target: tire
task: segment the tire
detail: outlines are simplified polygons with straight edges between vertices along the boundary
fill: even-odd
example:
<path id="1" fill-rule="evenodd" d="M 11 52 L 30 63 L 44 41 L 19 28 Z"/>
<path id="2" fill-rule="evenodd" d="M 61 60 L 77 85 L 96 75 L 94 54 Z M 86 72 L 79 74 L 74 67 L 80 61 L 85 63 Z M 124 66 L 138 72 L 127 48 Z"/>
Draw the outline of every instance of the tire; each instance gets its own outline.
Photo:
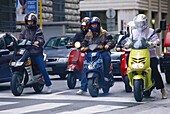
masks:
<path id="1" fill-rule="evenodd" d="M 104 87 L 106 88 L 102 88 L 104 94 L 105 93 L 109 93 L 110 87 Z"/>
<path id="2" fill-rule="evenodd" d="M 32 86 L 34 87 L 33 88 L 36 93 L 41 93 L 42 89 L 43 91 L 44 86 L 43 82 L 39 82 L 41 81 L 38 82 Z"/>
<path id="3" fill-rule="evenodd" d="M 146 91 L 143 93 L 145 97 L 150 97 L 151 93 L 151 91 L 149 90 L 147 91 Z"/>
<path id="4" fill-rule="evenodd" d="M 168 70 L 165 71 L 166 81 L 169 85 L 170 83 L 170 71 Z"/>
<path id="5" fill-rule="evenodd" d="M 99 89 L 96 87 L 94 83 L 96 78 L 92 79 L 89 79 L 88 82 L 88 88 L 89 92 L 92 97 L 97 97 L 99 93 Z"/>
<path id="6" fill-rule="evenodd" d="M 59 74 L 60 78 L 62 79 L 66 79 L 66 74 Z"/>
<path id="7" fill-rule="evenodd" d="M 75 78 L 74 73 L 68 73 L 67 82 L 67 86 L 68 84 L 69 89 L 74 89 L 76 84 L 76 76 Z"/>
<path id="8" fill-rule="evenodd" d="M 22 80 L 23 82 L 23 77 L 20 73 L 16 72 L 14 72 L 12 77 L 11 80 L 10 84 L 11 90 L 13 94 L 13 95 L 18 96 L 20 96 L 22 94 L 24 87 L 25 86 L 21 85 Z M 24 74 L 25 74 L 25 73 L 24 72 Z"/>
<path id="9" fill-rule="evenodd" d="M 129 84 L 129 79 L 127 75 L 124 76 L 125 89 L 126 92 L 132 92 L 132 88 Z"/>
<path id="10" fill-rule="evenodd" d="M 143 98 L 143 80 L 139 79 L 140 80 L 135 80 L 133 81 L 134 85 L 133 83 L 134 89 L 134 95 L 135 99 L 137 102 L 141 102 Z"/>

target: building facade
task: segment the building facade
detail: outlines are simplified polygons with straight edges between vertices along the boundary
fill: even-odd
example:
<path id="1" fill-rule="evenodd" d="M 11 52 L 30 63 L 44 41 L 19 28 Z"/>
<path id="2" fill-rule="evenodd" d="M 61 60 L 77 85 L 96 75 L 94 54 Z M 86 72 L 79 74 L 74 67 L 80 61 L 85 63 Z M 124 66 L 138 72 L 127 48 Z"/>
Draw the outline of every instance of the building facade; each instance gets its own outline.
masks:
<path id="1" fill-rule="evenodd" d="M 170 11 L 170 0 L 101 0 L 103 1 L 95 0 L 81 0 L 80 3 L 80 8 L 81 16 L 89 16 L 89 17 L 93 16 L 97 16 L 101 19 L 103 28 L 109 31 L 111 32 L 109 33 L 118 33 L 120 30 L 125 29 L 128 22 L 133 20 L 134 17 L 138 14 L 145 14 L 148 18 L 149 23 L 150 27 L 155 28 L 161 27 L 160 26 L 160 20 L 164 19 L 168 20 L 167 21 L 168 24 L 170 21 L 170 13 L 168 15 L 168 10 Z M 114 17 L 108 18 L 107 13 L 110 8 L 113 12 L 114 10 L 114 13 L 110 11 L 110 15 L 114 15 Z M 109 29 L 111 25 L 114 29 Z M 163 40 L 162 35 L 160 35 L 160 36 L 163 42 Z M 152 23 L 152 20 L 155 20 L 155 23 Z"/>
<path id="2" fill-rule="evenodd" d="M 81 14 L 84 16 L 88 11 L 88 15 L 90 11 L 93 17 L 95 15 L 99 15 L 94 12 L 100 12 L 103 14 L 100 14 L 99 17 L 107 19 L 106 15 L 106 11 L 109 9 L 111 9 L 115 10 L 116 14 L 115 21 L 116 19 L 117 29 L 115 30 L 120 31 L 121 29 L 121 20 L 123 20 L 123 22 L 127 23 L 130 21 L 132 21 L 135 16 L 140 13 L 143 13 L 147 15 L 149 20 L 154 19 L 158 23 L 155 23 L 155 27 L 159 27 L 159 22 L 161 19 L 165 19 L 168 20 L 168 4 L 169 0 L 106 0 L 102 1 L 96 0 L 81 0 L 80 3 L 80 8 Z M 107 23 L 106 20 L 102 23 Z M 151 23 L 150 24 L 151 26 Z"/>

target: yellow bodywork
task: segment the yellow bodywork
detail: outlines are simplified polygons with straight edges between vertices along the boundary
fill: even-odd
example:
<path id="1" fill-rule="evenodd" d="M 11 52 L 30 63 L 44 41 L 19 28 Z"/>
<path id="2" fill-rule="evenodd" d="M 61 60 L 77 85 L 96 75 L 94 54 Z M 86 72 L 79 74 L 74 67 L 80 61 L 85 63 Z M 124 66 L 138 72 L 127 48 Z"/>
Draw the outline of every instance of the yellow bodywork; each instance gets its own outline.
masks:
<path id="1" fill-rule="evenodd" d="M 144 87 L 145 91 L 149 90 L 154 84 L 154 82 L 152 83 L 151 77 L 151 73 L 152 71 L 150 67 L 150 54 L 149 49 L 142 49 L 136 50 L 138 49 L 132 49 L 129 56 L 128 66 L 127 70 L 129 79 L 130 80 L 129 83 L 132 88 L 133 84 L 133 80 L 136 79 L 142 79 L 144 83 Z M 134 74 L 131 72 L 136 71 L 136 73 Z M 145 72 L 145 74 L 144 76 L 142 72 Z M 142 63 L 142 67 L 141 65 Z"/>

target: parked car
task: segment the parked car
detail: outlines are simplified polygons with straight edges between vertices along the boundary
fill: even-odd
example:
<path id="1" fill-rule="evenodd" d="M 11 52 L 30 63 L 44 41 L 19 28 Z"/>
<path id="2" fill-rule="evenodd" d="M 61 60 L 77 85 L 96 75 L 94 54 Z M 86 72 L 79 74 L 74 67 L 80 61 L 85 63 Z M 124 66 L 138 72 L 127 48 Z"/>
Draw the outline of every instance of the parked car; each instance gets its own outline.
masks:
<path id="1" fill-rule="evenodd" d="M 69 45 L 71 43 L 74 36 L 75 35 L 61 35 L 59 36 L 51 37 L 47 42 L 44 47 L 44 52 L 47 56 L 46 61 L 46 69 L 50 75 L 59 75 L 61 79 L 62 78 L 65 78 L 67 73 L 65 70 L 66 70 L 67 66 L 69 53 L 70 53 L 72 49 L 68 49 L 67 50 L 66 45 Z"/>
<path id="2" fill-rule="evenodd" d="M 12 74 L 9 66 L 9 61 L 10 61 L 12 57 L 12 53 L 10 53 L 11 47 L 9 47 L 9 44 L 13 41 L 12 38 L 15 40 L 17 40 L 12 34 L 4 33 L 0 33 L 0 83 L 7 82 L 9 82 L 11 79 Z"/>

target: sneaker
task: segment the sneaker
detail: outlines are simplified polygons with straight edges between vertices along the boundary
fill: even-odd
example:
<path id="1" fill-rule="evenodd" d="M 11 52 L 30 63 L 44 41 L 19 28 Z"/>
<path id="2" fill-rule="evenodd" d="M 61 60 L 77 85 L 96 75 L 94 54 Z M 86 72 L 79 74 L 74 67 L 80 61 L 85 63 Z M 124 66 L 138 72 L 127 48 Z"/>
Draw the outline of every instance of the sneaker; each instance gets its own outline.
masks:
<path id="1" fill-rule="evenodd" d="M 49 93 L 53 93 L 52 92 L 51 86 L 47 86 L 47 91 L 45 92 Z"/>
<path id="2" fill-rule="evenodd" d="M 165 88 L 161 89 L 162 97 L 162 99 L 167 99 L 167 97 L 165 89 L 163 89 Z"/>
<path id="3" fill-rule="evenodd" d="M 84 91 L 80 89 L 76 94 L 79 95 L 81 95 L 87 91 Z"/>

